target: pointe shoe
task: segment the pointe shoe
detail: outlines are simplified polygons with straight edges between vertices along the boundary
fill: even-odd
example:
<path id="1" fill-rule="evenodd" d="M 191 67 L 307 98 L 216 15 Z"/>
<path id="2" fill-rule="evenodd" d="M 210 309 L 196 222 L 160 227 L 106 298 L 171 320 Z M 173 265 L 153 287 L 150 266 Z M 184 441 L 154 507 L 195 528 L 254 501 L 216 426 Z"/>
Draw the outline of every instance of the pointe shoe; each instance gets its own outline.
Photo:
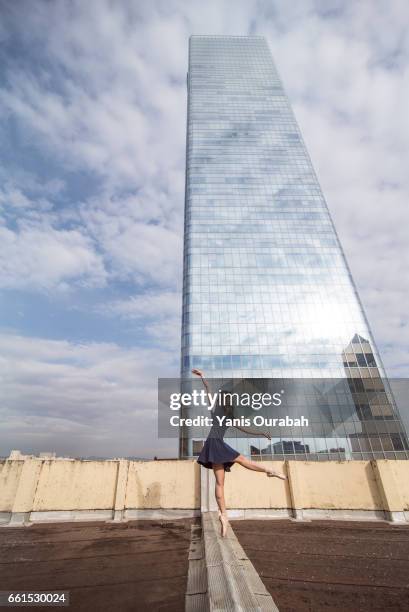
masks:
<path id="1" fill-rule="evenodd" d="M 282 480 L 286 480 L 288 478 L 283 474 L 272 470 L 268 472 L 265 474 L 269 477 L 276 477 Z"/>
<path id="2" fill-rule="evenodd" d="M 227 516 L 219 512 L 219 518 L 221 525 L 221 537 L 224 538 L 226 537 L 227 533 L 228 521 Z"/>

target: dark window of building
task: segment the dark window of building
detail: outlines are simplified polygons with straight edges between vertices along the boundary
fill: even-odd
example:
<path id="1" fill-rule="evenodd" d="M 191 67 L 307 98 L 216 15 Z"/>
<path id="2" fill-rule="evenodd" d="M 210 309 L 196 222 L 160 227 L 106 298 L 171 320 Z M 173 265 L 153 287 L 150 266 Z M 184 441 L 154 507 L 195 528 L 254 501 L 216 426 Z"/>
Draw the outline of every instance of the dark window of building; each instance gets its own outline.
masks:
<path id="1" fill-rule="evenodd" d="M 203 447 L 203 443 L 204 444 L 202 440 L 193 440 L 193 455 L 195 456 L 199 455 Z"/>

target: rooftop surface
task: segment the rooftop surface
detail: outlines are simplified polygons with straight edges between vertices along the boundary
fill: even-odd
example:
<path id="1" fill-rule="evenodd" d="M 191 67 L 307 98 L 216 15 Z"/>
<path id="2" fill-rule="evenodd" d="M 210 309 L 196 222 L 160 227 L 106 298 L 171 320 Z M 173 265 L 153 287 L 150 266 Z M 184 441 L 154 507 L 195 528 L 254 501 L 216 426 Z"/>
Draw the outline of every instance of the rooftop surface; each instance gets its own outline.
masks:
<path id="1" fill-rule="evenodd" d="M 122 612 L 141 610 L 168 612 L 180 612 L 184 610 L 185 595 L 188 569 L 188 553 L 193 519 L 168 521 L 151 521 L 141 520 L 118 524 L 95 522 L 40 524 L 20 528 L 4 528 L 0 530 L 0 590 L 70 590 L 70 610 L 91 612 L 95 610 Z M 49 608 L 35 607 L 36 611 Z"/>
<path id="2" fill-rule="evenodd" d="M 192 523 L 199 523 L 199 519 L 178 520 L 142 520 L 119 523 L 88 522 L 37 524 L 27 527 L 0 529 L 0 590 L 69 590 L 71 600 L 70 610 L 91 612 L 95 610 L 122 612 L 143 610 L 169 612 L 184 610 L 188 570 L 188 556 Z M 230 521 L 234 532 L 281 612 L 362 612 L 407 611 L 409 607 L 409 525 L 393 525 L 378 521 L 371 522 L 325 521 L 299 522 L 275 519 Z"/>
<path id="3" fill-rule="evenodd" d="M 263 521 L 255 520 L 231 521 L 235 534 L 281 612 L 338 612 L 396 612 L 409 610 L 409 525 L 391 525 L 383 522 L 315 521 L 302 523 L 286 520 Z"/>

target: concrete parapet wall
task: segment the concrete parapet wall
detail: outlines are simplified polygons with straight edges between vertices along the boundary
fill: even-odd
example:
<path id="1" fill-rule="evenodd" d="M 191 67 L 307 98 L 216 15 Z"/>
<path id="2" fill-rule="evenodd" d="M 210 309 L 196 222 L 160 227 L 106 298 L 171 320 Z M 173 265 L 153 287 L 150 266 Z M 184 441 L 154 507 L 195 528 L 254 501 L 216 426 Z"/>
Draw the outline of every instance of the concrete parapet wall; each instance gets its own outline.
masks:
<path id="1" fill-rule="evenodd" d="M 290 489 L 292 490 L 293 507 L 303 509 L 334 509 L 379 510 L 383 509 L 381 497 L 372 465 L 370 461 L 322 462 L 301 462 L 295 461 L 288 463 Z"/>
<path id="2" fill-rule="evenodd" d="M 114 508 L 116 484 L 119 461 L 80 461 L 48 460 L 42 461 L 34 458 L 33 462 L 43 463 L 37 483 L 32 510 L 37 511 L 60 510 L 110 509 Z"/>
<path id="3" fill-rule="evenodd" d="M 291 508 L 291 497 L 288 482 L 277 479 L 268 478 L 262 473 L 258 473 L 244 469 L 240 466 L 236 465 L 231 468 L 231 473 L 226 476 L 226 503 L 228 508 L 242 509 L 251 508 L 263 509 L 266 508 Z M 275 461 L 267 461 L 262 464 L 270 466 L 272 469 L 286 473 L 286 469 L 285 462 Z"/>
<path id="4" fill-rule="evenodd" d="M 7 460 L 0 470 L 0 519 L 8 520 L 8 513 L 26 521 L 31 513 L 37 518 L 55 518 L 60 511 L 62 516 L 73 517 L 76 512 L 79 517 L 111 517 L 122 516 L 127 510 L 164 509 L 194 510 L 200 508 L 200 467 L 195 461 L 153 461 L 103 460 L 99 461 L 28 458 L 24 460 Z"/>
<path id="5" fill-rule="evenodd" d="M 402 503 L 404 511 L 409 511 L 409 472 L 408 461 L 399 460 L 401 461 L 389 461 L 390 467 L 400 494 L 401 503 Z"/>
<path id="6" fill-rule="evenodd" d="M 129 468 L 126 495 L 126 508 L 153 509 L 165 508 L 184 509 L 191 509 L 200 508 L 200 467 L 195 461 L 182 460 L 174 461 L 129 462 Z"/>
<path id="7" fill-rule="evenodd" d="M 0 465 L 0 512 L 11 512 L 16 494 L 24 461 L 5 461 L 1 467 Z"/>
<path id="8" fill-rule="evenodd" d="M 58 516 L 70 518 L 92 517 L 120 519 L 128 516 L 143 516 L 150 511 L 173 514 L 206 510 L 202 498 L 200 468 L 194 460 L 144 461 L 113 460 L 99 461 L 28 458 L 24 460 L 7 460 L 0 467 L 0 521 L 15 523 L 41 519 L 57 520 Z M 287 481 L 267 478 L 264 474 L 248 471 L 236 465 L 226 476 L 226 506 L 238 512 L 251 510 L 271 516 L 268 510 L 276 511 L 277 515 L 314 516 L 314 512 L 321 517 L 327 512 L 342 517 L 342 512 L 353 511 L 357 516 L 384 517 L 394 520 L 409 520 L 409 460 L 377 460 L 379 461 L 312 462 L 302 461 L 266 462 L 276 470 L 282 470 L 288 477 Z M 207 497 L 212 498 L 212 479 L 202 479 L 208 488 Z"/>

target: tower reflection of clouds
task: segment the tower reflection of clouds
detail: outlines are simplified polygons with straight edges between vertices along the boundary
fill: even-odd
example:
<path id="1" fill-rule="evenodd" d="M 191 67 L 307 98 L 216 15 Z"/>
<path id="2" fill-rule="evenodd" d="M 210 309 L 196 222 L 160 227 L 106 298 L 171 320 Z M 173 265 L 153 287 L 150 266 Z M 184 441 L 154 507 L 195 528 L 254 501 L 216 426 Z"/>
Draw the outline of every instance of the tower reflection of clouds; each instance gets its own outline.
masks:
<path id="1" fill-rule="evenodd" d="M 185 235 L 181 374 L 189 379 L 191 367 L 202 369 L 209 378 L 263 378 L 346 379 L 343 352 L 373 356 L 376 364 L 381 363 L 323 195 L 290 105 L 284 91 L 265 40 L 261 37 L 192 36 L 189 50 L 187 150 L 186 164 Z M 362 417 L 333 423 L 329 438 L 326 423 L 320 436 L 317 431 L 309 438 L 273 439 L 270 446 L 258 439 L 238 438 L 234 443 L 241 452 L 266 456 L 356 458 L 405 455 L 405 437 L 398 419 L 387 416 L 388 404 L 375 404 L 372 396 L 370 425 L 362 416 L 365 407 L 359 400 L 357 411 Z M 362 379 L 376 379 L 370 371 L 374 366 L 360 358 L 362 365 L 347 366 L 349 376 L 357 369 Z M 192 439 L 181 437 L 180 456 L 193 456 Z M 359 338 L 362 354 L 348 348 L 355 337 Z M 370 345 L 365 351 L 362 343 Z"/>

